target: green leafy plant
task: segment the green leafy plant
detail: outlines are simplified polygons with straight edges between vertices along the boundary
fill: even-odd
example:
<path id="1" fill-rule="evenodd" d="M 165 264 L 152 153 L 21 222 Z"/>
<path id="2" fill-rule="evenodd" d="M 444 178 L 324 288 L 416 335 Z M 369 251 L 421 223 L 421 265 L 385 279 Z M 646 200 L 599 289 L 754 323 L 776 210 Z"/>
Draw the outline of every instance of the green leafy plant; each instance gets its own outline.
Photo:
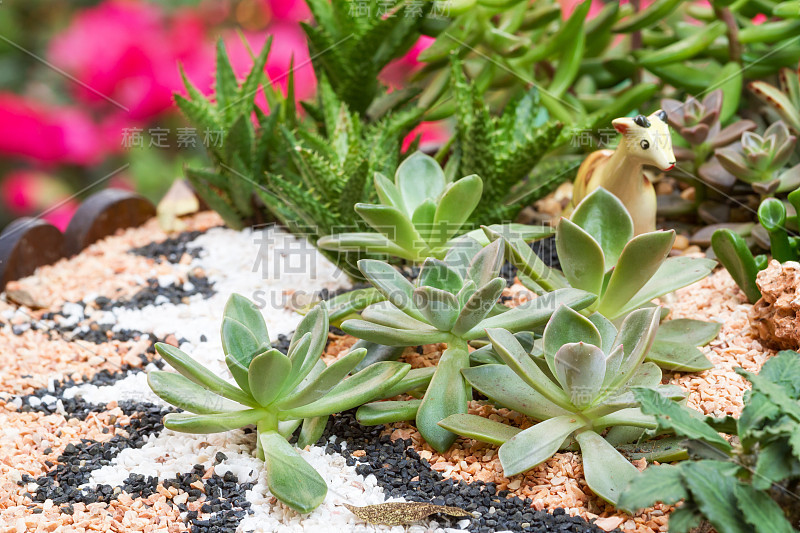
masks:
<path id="1" fill-rule="evenodd" d="M 757 273 L 766 268 L 768 263 L 768 257 L 764 254 L 754 255 L 744 237 L 732 229 L 724 228 L 715 231 L 712 237 L 712 247 L 717 258 L 745 294 L 750 302 L 754 303 L 760 299 L 761 294 L 756 282 Z M 800 239 L 797 235 L 798 227 L 798 214 L 800 207 L 800 188 L 788 194 L 788 201 L 794 210 L 794 214 L 789 214 L 783 201 L 775 198 L 767 198 L 759 204 L 758 217 L 761 227 L 768 237 L 772 257 L 779 262 L 800 260 Z"/>
<path id="2" fill-rule="evenodd" d="M 357 414 L 361 422 L 380 423 L 416 418 L 417 427 L 424 438 L 435 450 L 445 451 L 457 436 L 437 425 L 439 421 L 451 414 L 466 412 L 471 393 L 460 372 L 471 364 L 467 342 L 485 337 L 485 329 L 500 327 L 513 331 L 525 331 L 544 324 L 561 303 L 580 310 L 591 304 L 595 297 L 583 291 L 567 288 L 529 301 L 512 309 L 496 304 L 507 283 L 497 275 L 503 263 L 503 247 L 499 241 L 484 247 L 475 241 L 465 240 L 463 245 L 452 249 L 443 261 L 431 258 L 425 261 L 414 284 L 391 266 L 377 260 L 361 260 L 358 265 L 364 276 L 387 299 L 364 309 L 360 318 L 343 321 L 342 329 L 351 335 L 374 343 L 391 346 L 414 346 L 422 344 L 446 343 L 447 348 L 442 355 L 424 397 L 418 401 L 363 406 Z"/>
<path id="3" fill-rule="evenodd" d="M 633 221 L 621 201 L 601 187 L 590 194 L 577 206 L 570 219 L 561 218 L 556 230 L 556 245 L 561 266 L 561 271 L 545 265 L 524 242 L 518 239 L 506 239 L 487 230 L 491 239 L 503 239 L 506 243 L 511 262 L 518 268 L 518 277 L 525 286 L 538 294 L 543 294 L 549 291 L 571 287 L 594 294 L 598 298 L 587 308 L 589 312 L 597 311 L 613 321 L 620 320 L 636 309 L 652 305 L 652 300 L 699 280 L 708 275 L 715 266 L 715 261 L 703 258 L 667 257 L 675 238 L 675 231 L 655 231 L 633 237 Z M 694 321 L 687 331 L 697 327 L 698 335 L 682 349 L 659 343 L 652 352 L 652 358 L 665 368 L 688 371 L 708 369 L 712 366 L 695 346 L 707 343 L 716 336 L 719 326 L 715 324 L 710 330 L 702 321 Z"/>
<path id="4" fill-rule="evenodd" d="M 418 263 L 429 257 L 442 259 L 450 248 L 463 237 L 458 232 L 465 226 L 473 211 L 483 201 L 481 197 L 483 182 L 479 176 L 473 175 L 454 181 L 449 180 L 435 159 L 420 152 L 416 152 L 405 160 L 397 169 L 394 183 L 380 173 L 375 174 L 374 182 L 381 204 L 355 204 L 355 211 L 378 233 L 347 233 L 320 238 L 317 244 L 320 248 L 342 252 L 358 251 L 395 256 Z M 513 231 L 526 240 L 532 240 L 552 235 L 550 228 L 513 224 L 502 227 L 507 231 Z"/>
<path id="5" fill-rule="evenodd" d="M 156 344 L 156 350 L 177 372 L 153 371 L 148 374 L 148 384 L 159 397 L 188 413 L 169 413 L 164 419 L 165 428 L 190 433 L 222 432 L 250 425 L 257 426 L 257 455 L 265 461 L 269 489 L 275 497 L 299 512 L 308 513 L 324 500 L 327 490 L 326 482 L 297 452 L 287 441 L 301 425 L 298 447 L 313 444 L 320 438 L 330 414 L 353 408 L 382 395 L 385 391 L 398 383 L 409 371 L 409 365 L 392 361 L 378 362 L 351 376 L 346 376 L 366 357 L 367 349 L 355 349 L 329 366 L 320 359 L 328 337 L 328 315 L 324 303 L 317 306 L 304 317 L 294 334 L 287 355 L 271 347 L 265 321 L 259 309 L 243 296 L 233 294 L 226 305 L 221 331 L 225 361 L 236 385 L 232 384 L 205 368 L 181 350 L 162 343 Z"/>
<path id="6" fill-rule="evenodd" d="M 675 533 L 687 532 L 706 521 L 720 533 L 755 533 L 794 532 L 800 524 L 800 510 L 795 497 L 800 487 L 800 359 L 796 352 L 784 351 L 767 361 L 758 375 L 739 369 L 735 370 L 752 382 L 752 390 L 745 393 L 743 410 L 739 419 L 703 417 L 698 412 L 645 390 L 634 390 L 642 411 L 656 417 L 660 429 L 673 431 L 684 438 L 694 460 L 675 465 L 651 466 L 635 479 L 620 498 L 619 506 L 630 511 L 649 506 L 659 500 L 669 505 L 684 501 L 669 517 L 669 531 Z M 739 437 L 730 440 L 719 432 Z"/>
<path id="7" fill-rule="evenodd" d="M 597 495 L 613 504 L 638 471 L 613 445 L 640 438 L 643 429 L 656 429 L 655 417 L 642 413 L 630 389 L 647 386 L 654 394 L 681 395 L 676 388 L 660 385 L 661 371 L 655 364 L 644 362 L 647 351 L 654 340 L 659 321 L 659 308 L 640 309 L 627 316 L 618 331 L 611 322 L 598 313 L 587 316 L 560 305 L 544 329 L 542 349 L 530 354 L 508 330 L 496 328 L 486 329 L 494 350 L 506 365 L 490 364 L 462 370 L 462 374 L 471 385 L 499 405 L 514 409 L 541 421 L 528 429 L 522 430 L 474 415 L 464 414 L 451 415 L 440 422 L 443 427 L 464 436 L 500 445 L 498 453 L 505 476 L 516 475 L 542 463 L 559 450 L 575 442 L 582 453 L 584 473 L 589 486 Z M 607 428 L 612 428 L 605 438 L 601 436 Z"/>

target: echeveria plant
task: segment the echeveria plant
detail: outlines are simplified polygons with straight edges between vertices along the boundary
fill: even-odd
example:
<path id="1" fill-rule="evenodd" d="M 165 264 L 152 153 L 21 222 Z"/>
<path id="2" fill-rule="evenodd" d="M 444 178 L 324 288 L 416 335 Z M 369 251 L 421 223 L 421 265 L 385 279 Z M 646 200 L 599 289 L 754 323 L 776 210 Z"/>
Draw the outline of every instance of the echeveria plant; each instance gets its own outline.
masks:
<path id="1" fill-rule="evenodd" d="M 474 415 L 458 414 L 444 419 L 440 424 L 447 429 L 471 438 L 501 445 L 498 454 L 505 476 L 513 476 L 534 467 L 575 441 L 582 452 L 584 474 L 589 487 L 602 498 L 613 504 L 638 471 L 606 438 L 616 443 L 641 436 L 641 429 L 655 429 L 658 425 L 654 417 L 642 413 L 630 389 L 634 387 L 647 387 L 669 396 L 679 394 L 674 387 L 660 386 L 662 373 L 654 363 L 644 363 L 646 354 L 654 340 L 659 321 L 660 307 L 636 310 L 624 320 L 619 331 L 607 319 L 596 313 L 588 317 L 563 306 L 555 312 L 544 330 L 543 349 L 531 355 L 509 331 L 489 328 L 487 332 L 495 351 L 506 365 L 490 364 L 461 371 L 471 385 L 498 404 L 521 412 L 543 422 L 522 430 Z M 607 428 L 614 428 L 605 436 L 601 436 Z"/>
<path id="2" fill-rule="evenodd" d="M 783 169 L 793 154 L 797 139 L 789 130 L 784 122 L 779 121 L 770 125 L 762 135 L 747 131 L 743 133 L 740 144 L 716 150 L 716 156 L 723 168 L 741 180 L 751 184 L 757 192 L 764 194 L 775 192 L 785 192 L 800 186 L 800 164 L 785 170 Z"/>
<path id="3" fill-rule="evenodd" d="M 324 249 L 343 252 L 357 251 L 389 255 L 420 263 L 429 257 L 442 259 L 458 238 L 459 232 L 481 200 L 483 185 L 481 178 L 476 175 L 467 176 L 455 181 L 450 180 L 435 159 L 418 151 L 404 161 L 396 171 L 394 183 L 382 174 L 375 172 L 374 183 L 381 204 L 356 203 L 355 210 L 377 233 L 346 233 L 324 237 L 318 240 L 318 246 Z M 513 224 L 513 230 L 521 233 L 527 241 L 551 235 L 550 228 Z"/>
<path id="4" fill-rule="evenodd" d="M 440 359 L 435 373 L 424 397 L 416 404 L 400 404 L 395 412 L 382 405 L 384 417 L 372 423 L 402 420 L 415 417 L 418 429 L 427 442 L 436 450 L 445 451 L 457 436 L 437 425 L 439 421 L 452 414 L 466 412 L 471 393 L 460 372 L 470 364 L 467 342 L 484 337 L 486 328 L 504 328 L 513 332 L 530 330 L 544 324 L 560 304 L 581 309 L 591 304 L 595 297 L 581 290 L 566 288 L 532 300 L 512 309 L 496 304 L 507 282 L 497 275 L 503 263 L 503 247 L 499 241 L 482 248 L 476 241 L 462 241 L 470 247 L 453 248 L 444 261 L 431 258 L 425 261 L 414 285 L 390 265 L 376 260 L 362 260 L 358 263 L 362 273 L 387 300 L 365 308 L 360 319 L 347 320 L 342 325 L 343 331 L 367 341 L 390 346 L 415 346 L 423 344 L 446 343 L 447 347 Z M 464 258 L 474 258 L 468 263 Z"/>
<path id="5" fill-rule="evenodd" d="M 587 308 L 589 312 L 597 311 L 612 321 L 619 321 L 634 310 L 651 305 L 652 300 L 704 278 L 712 271 L 716 262 L 705 258 L 667 257 L 675 239 L 675 230 L 650 232 L 633 237 L 633 221 L 621 201 L 603 188 L 597 188 L 577 206 L 570 219 L 561 218 L 556 230 L 556 244 L 562 271 L 546 266 L 525 243 L 517 239 L 507 239 L 511 262 L 518 268 L 521 282 L 539 295 L 549 291 L 571 287 L 596 295 L 597 299 Z M 668 352 L 655 350 L 653 356 L 665 368 L 692 371 L 710 368 L 710 364 L 693 345 L 683 350 L 671 348 Z M 707 329 L 704 322 L 693 321 L 697 328 Z M 501 238 L 488 231 L 490 238 Z M 716 336 L 716 332 L 703 343 Z"/>
<path id="6" fill-rule="evenodd" d="M 328 338 L 328 316 L 324 302 L 314 308 L 303 318 L 292 339 L 287 356 L 271 347 L 265 321 L 259 309 L 243 296 L 233 294 L 226 305 L 221 332 L 226 364 L 236 384 L 230 383 L 204 367 L 181 350 L 163 343 L 156 344 L 156 350 L 178 372 L 150 371 L 148 382 L 153 391 L 163 399 L 188 413 L 169 413 L 164 420 L 165 428 L 191 433 L 222 432 L 250 425 L 257 426 L 257 455 L 265 461 L 269 489 L 275 497 L 299 512 L 308 513 L 324 500 L 327 490 L 326 482 L 297 452 L 287 441 L 301 424 L 298 447 L 316 443 L 321 435 L 330 414 L 350 409 L 379 397 L 408 374 L 410 366 L 399 362 L 382 362 L 374 364 L 347 378 L 347 374 L 367 355 L 364 349 L 353 350 L 328 367 L 320 358 Z"/>
<path id="7" fill-rule="evenodd" d="M 670 126 L 685 140 L 689 147 L 678 147 L 673 150 L 679 160 L 691 162 L 694 171 L 706 180 L 720 187 L 729 188 L 735 183 L 737 178 L 724 169 L 713 154 L 714 150 L 722 148 L 738 141 L 743 133 L 755 129 L 757 124 L 749 120 L 739 120 L 722 129 L 721 122 L 731 117 L 723 117 L 723 105 L 732 100 L 734 112 L 739 99 L 724 94 L 721 88 L 707 94 L 701 101 L 692 96 L 687 97 L 685 103 L 672 99 L 662 99 L 661 108 L 666 112 Z M 741 91 L 741 83 L 737 88 Z"/>

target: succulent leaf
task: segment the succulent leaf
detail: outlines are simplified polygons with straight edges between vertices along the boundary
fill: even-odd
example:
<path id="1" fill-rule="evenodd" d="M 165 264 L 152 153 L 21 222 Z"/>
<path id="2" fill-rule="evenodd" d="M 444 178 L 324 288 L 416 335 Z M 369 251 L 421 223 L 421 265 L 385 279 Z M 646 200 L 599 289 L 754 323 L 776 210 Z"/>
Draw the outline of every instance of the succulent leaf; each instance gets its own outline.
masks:
<path id="1" fill-rule="evenodd" d="M 462 374 L 473 387 L 498 404 L 526 415 L 538 420 L 543 420 L 557 416 L 567 415 L 569 412 L 553 403 L 523 381 L 512 368 L 504 364 L 486 364 L 462 370 Z"/>
<path id="2" fill-rule="evenodd" d="M 423 286 L 414 290 L 414 300 L 415 306 L 423 315 L 430 324 L 440 331 L 450 331 L 459 316 L 460 308 L 457 298 L 453 293 L 430 286 Z"/>
<path id="3" fill-rule="evenodd" d="M 239 321 L 226 316 L 223 320 L 221 331 L 223 351 L 225 355 L 229 355 L 247 370 L 252 359 L 260 350 L 263 342 L 270 343 L 268 338 L 260 340 L 256 338 L 252 330 Z"/>
<path id="4" fill-rule="evenodd" d="M 584 472 L 587 483 L 594 493 L 610 503 L 616 504 L 621 494 L 635 478 L 639 475 L 639 471 L 612 446 L 602 437 L 593 431 L 585 431 L 577 434 L 576 439 L 580 447 L 584 463 Z"/>
<path id="5" fill-rule="evenodd" d="M 280 399 L 276 406 L 283 410 L 287 410 L 306 405 L 323 397 L 336 386 L 363 360 L 367 353 L 367 349 L 357 349 L 350 352 L 328 366 L 312 381 L 302 388 L 298 388 L 291 394 Z"/>
<path id="6" fill-rule="evenodd" d="M 599 347 L 603 344 L 601 334 L 593 323 L 587 318 L 566 306 L 562 305 L 555 312 L 545 328 L 543 336 L 543 348 L 545 359 L 553 375 L 557 375 L 554 359 L 556 354 L 564 345 L 582 342 Z"/>
<path id="7" fill-rule="evenodd" d="M 504 278 L 495 278 L 484 285 L 474 292 L 467 301 L 461 308 L 460 312 L 452 328 L 452 334 L 460 336 L 477 327 L 486 317 L 494 307 L 496 303 L 506 286 Z M 471 280 L 467 283 L 473 283 Z"/>
<path id="8" fill-rule="evenodd" d="M 301 449 L 305 448 L 307 446 L 311 446 L 316 444 L 322 436 L 326 427 L 329 416 L 321 416 L 319 417 L 303 419 L 300 433 L 297 442 L 297 447 Z"/>
<path id="9" fill-rule="evenodd" d="M 398 329 L 417 330 L 427 331 L 438 329 L 428 323 L 414 318 L 410 316 L 396 307 L 388 301 L 384 301 L 371 305 L 362 311 L 361 317 L 365 320 L 378 324 Z"/>
<path id="10" fill-rule="evenodd" d="M 148 384 L 155 394 L 165 401 L 187 411 L 197 414 L 211 414 L 238 411 L 242 409 L 241 405 L 216 394 L 181 375 L 170 372 L 152 371 L 148 373 Z"/>
<path id="11" fill-rule="evenodd" d="M 477 287 L 482 287 L 498 276 L 498 274 L 504 262 L 504 244 L 501 240 L 496 240 L 479 251 L 474 257 L 469 265 L 466 278 L 473 281 Z"/>
<path id="12" fill-rule="evenodd" d="M 275 349 L 270 349 L 254 357 L 248 370 L 248 383 L 254 399 L 262 406 L 268 405 L 277 398 L 283 389 L 286 380 L 291 372 L 292 364 L 288 357 Z"/>
<path id="13" fill-rule="evenodd" d="M 463 336 L 468 340 L 473 340 L 484 336 L 483 330 L 487 328 L 504 328 L 513 332 L 531 330 L 545 323 L 560 305 L 564 305 L 579 310 L 588 306 L 596 299 L 595 295 L 576 289 L 560 289 L 553 292 L 533 299 L 498 315 L 487 318 Z"/>
<path id="14" fill-rule="evenodd" d="M 182 351 L 175 347 L 164 343 L 155 343 L 155 349 L 166 361 L 182 375 L 206 389 L 241 404 L 251 407 L 257 407 L 258 405 L 249 394 L 229 383 L 207 369 L 198 362 Z"/>
<path id="15" fill-rule="evenodd" d="M 418 287 L 429 286 L 449 292 L 456 295 L 463 286 L 463 280 L 457 271 L 448 266 L 446 262 L 433 258 L 427 258 L 421 268 L 417 282 Z"/>
<path id="16" fill-rule="evenodd" d="M 599 347 L 589 344 L 580 342 L 564 344 L 560 347 L 554 356 L 554 373 L 564 390 L 570 397 L 571 402 L 577 409 L 583 409 L 590 406 L 602 389 L 603 380 L 606 373 L 606 356 Z"/>
<path id="17" fill-rule="evenodd" d="M 509 332 L 503 329 L 487 329 L 486 333 L 491 341 L 495 351 L 508 366 L 527 384 L 543 396 L 561 408 L 570 409 L 571 405 L 568 395 L 542 371 L 530 357 L 515 337 Z"/>
<path id="18" fill-rule="evenodd" d="M 164 418 L 164 426 L 168 429 L 181 432 L 202 434 L 229 431 L 253 424 L 265 416 L 265 411 L 257 409 L 250 409 L 239 411 L 201 415 L 182 413 L 169 413 Z"/>
<path id="19" fill-rule="evenodd" d="M 340 382 L 323 397 L 311 403 L 280 412 L 281 419 L 298 418 L 308 418 L 322 416 L 351 409 L 367 402 L 381 395 L 383 391 L 400 381 L 409 371 L 411 365 L 392 361 L 386 361 L 373 364 L 352 376 Z"/>
<path id="20" fill-rule="evenodd" d="M 632 218 L 622 203 L 615 195 L 601 187 L 596 189 L 580 202 L 571 216 L 570 220 L 591 236 L 599 245 L 602 250 L 606 270 L 616 265 L 617 261 L 625 246 L 634 237 L 633 223 Z"/>
<path id="21" fill-rule="evenodd" d="M 577 430 L 585 426 L 586 422 L 576 417 L 568 415 L 553 418 L 539 423 L 517 434 L 500 447 L 498 454 L 505 475 L 509 477 L 523 472 L 540 464 L 549 458 L 560 449 L 566 439 Z"/>
<path id="22" fill-rule="evenodd" d="M 267 472 L 267 484 L 271 493 L 279 499 L 300 513 L 309 513 L 321 504 L 327 493 L 327 484 L 317 471 L 300 457 L 295 448 L 290 445 L 281 435 L 274 431 L 266 431 L 259 434 L 260 446 L 264 454 L 265 467 Z"/>
<path id="23" fill-rule="evenodd" d="M 470 388 L 464 381 L 461 374 L 462 370 L 469 367 L 469 354 L 465 343 L 463 347 L 458 345 L 450 347 L 442 354 L 436 370 L 417 412 L 416 425 L 422 436 L 431 447 L 440 452 L 447 450 L 456 439 L 456 435 L 438 425 L 439 421 L 453 414 L 466 413 L 468 400 L 472 397 Z"/>
<path id="24" fill-rule="evenodd" d="M 361 406 L 356 413 L 356 418 L 360 424 L 367 426 L 392 423 L 401 421 L 412 420 L 416 418 L 421 400 L 406 400 L 404 401 L 381 401 L 369 403 Z"/>
<path id="25" fill-rule="evenodd" d="M 562 262 L 562 271 L 572 287 L 596 294 L 601 294 L 604 278 L 605 268 L 603 251 L 598 243 L 588 233 L 566 218 L 562 218 L 559 222 L 556 239 L 558 255 Z"/>
<path id="26" fill-rule="evenodd" d="M 670 250 L 675 239 L 675 231 L 659 231 L 638 235 L 626 244 L 605 290 L 598 303 L 597 311 L 612 320 L 620 315 L 620 311 L 651 279 L 664 262 Z"/>
<path id="27" fill-rule="evenodd" d="M 518 434 L 522 431 L 518 428 L 476 415 L 464 414 L 456 414 L 451 415 L 439 422 L 440 426 L 454 433 L 483 442 L 500 446 Z"/>
<path id="28" fill-rule="evenodd" d="M 444 173 L 435 159 L 420 152 L 415 152 L 399 165 L 396 173 L 395 180 L 396 186 L 402 197 L 406 215 L 410 218 L 419 205 L 429 198 L 436 199 L 441 195 L 445 188 L 446 180 Z"/>
<path id="29" fill-rule="evenodd" d="M 265 320 L 261 311 L 254 302 L 239 294 L 235 293 L 231 295 L 226 304 L 223 315 L 239 322 L 254 335 L 253 336 L 261 342 L 269 342 L 269 335 Z"/>
<path id="30" fill-rule="evenodd" d="M 655 337 L 660 317 L 660 307 L 640 309 L 629 314 L 623 322 L 614 343 L 615 347 L 622 345 L 624 353 L 617 377 L 612 383 L 612 387 L 619 387 L 628 381 L 642 363 Z"/>

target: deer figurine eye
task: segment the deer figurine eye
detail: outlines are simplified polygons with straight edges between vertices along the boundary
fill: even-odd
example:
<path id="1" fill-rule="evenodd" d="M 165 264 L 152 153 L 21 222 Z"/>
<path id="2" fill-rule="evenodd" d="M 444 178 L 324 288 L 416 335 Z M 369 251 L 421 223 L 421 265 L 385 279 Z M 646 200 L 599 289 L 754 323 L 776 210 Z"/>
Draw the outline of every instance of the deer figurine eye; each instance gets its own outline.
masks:
<path id="1" fill-rule="evenodd" d="M 650 145 L 649 141 L 645 139 L 642 139 L 640 143 L 641 148 L 645 150 L 649 149 Z"/>

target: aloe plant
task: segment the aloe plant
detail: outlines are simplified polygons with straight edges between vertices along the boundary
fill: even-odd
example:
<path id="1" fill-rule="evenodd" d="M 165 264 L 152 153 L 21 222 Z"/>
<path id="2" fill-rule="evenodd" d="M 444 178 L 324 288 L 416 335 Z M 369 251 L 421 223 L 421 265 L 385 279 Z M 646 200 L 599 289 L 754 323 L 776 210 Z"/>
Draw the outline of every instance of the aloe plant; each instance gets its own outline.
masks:
<path id="1" fill-rule="evenodd" d="M 561 266 L 561 271 L 545 265 L 521 239 L 507 239 L 487 229 L 490 238 L 505 241 L 511 262 L 517 267 L 520 280 L 525 286 L 538 294 L 571 287 L 596 295 L 596 299 L 586 310 L 590 312 L 596 311 L 613 321 L 618 321 L 637 309 L 652 305 L 652 300 L 695 282 L 708 275 L 715 266 L 715 261 L 703 258 L 667 257 L 675 239 L 675 231 L 657 231 L 634 236 L 632 219 L 620 200 L 601 187 L 590 194 L 577 206 L 570 219 L 561 218 L 556 229 L 556 245 Z M 705 370 L 712 366 L 692 343 L 681 349 L 663 344 L 658 345 L 652 354 L 653 359 L 666 368 L 687 371 Z M 704 332 L 691 342 L 699 341 L 705 344 L 717 335 L 718 325 L 711 332 L 702 321 L 693 321 L 692 329 Z"/>
<path id="2" fill-rule="evenodd" d="M 466 412 L 471 393 L 460 372 L 471 364 L 467 342 L 485 337 L 485 329 L 502 327 L 512 331 L 525 331 L 544 324 L 560 304 L 583 310 L 596 298 L 581 290 L 566 288 L 532 300 L 512 309 L 497 304 L 497 300 L 505 287 L 505 280 L 498 276 L 504 257 L 502 243 L 496 242 L 483 248 L 475 241 L 465 241 L 466 246 L 455 247 L 443 260 L 430 258 L 425 261 L 414 285 L 390 265 L 376 260 L 360 260 L 359 267 L 364 276 L 386 299 L 364 309 L 360 319 L 345 320 L 341 326 L 344 331 L 354 336 L 374 343 L 391 346 L 413 346 L 424 344 L 445 343 L 447 348 L 442 355 L 424 397 L 411 403 L 368 405 L 361 408 L 357 415 L 362 423 L 382 423 L 416 418 L 417 427 L 424 438 L 435 450 L 445 451 L 457 436 L 436 424 L 451 414 Z"/>
<path id="3" fill-rule="evenodd" d="M 441 259 L 461 239 L 460 230 L 469 225 L 468 221 L 474 209 L 482 202 L 483 182 L 479 176 L 471 175 L 451 182 L 434 158 L 417 151 L 399 165 L 393 183 L 381 173 L 375 173 L 374 184 L 381 204 L 356 203 L 355 210 L 365 222 L 379 233 L 347 233 L 323 237 L 316 243 L 320 248 L 341 252 L 358 251 L 376 254 L 386 254 L 419 263 L 429 257 Z M 533 240 L 548 236 L 553 232 L 549 228 L 516 224 L 505 225 L 503 230 L 516 233 L 525 240 Z"/>
<path id="4" fill-rule="evenodd" d="M 269 489 L 275 497 L 301 513 L 310 512 L 324 500 L 327 490 L 326 482 L 297 452 L 287 441 L 300 426 L 299 448 L 314 443 L 322 436 L 329 415 L 356 407 L 381 395 L 399 382 L 409 372 L 410 366 L 399 362 L 378 362 L 351 376 L 346 376 L 366 357 L 367 349 L 355 349 L 327 367 L 320 358 L 328 338 L 328 314 L 324 303 L 319 304 L 304 317 L 294 334 L 287 355 L 271 347 L 265 321 L 259 309 L 243 296 L 233 294 L 226 305 L 221 331 L 225 361 L 236 385 L 210 371 L 179 349 L 163 343 L 156 343 L 156 351 L 178 372 L 154 371 L 148 374 L 148 384 L 160 398 L 187 412 L 166 414 L 163 425 L 172 430 L 191 433 L 221 432 L 252 425 L 257 427 L 257 456 L 264 460 Z"/>
<path id="5" fill-rule="evenodd" d="M 660 308 L 639 309 L 627 316 L 618 331 L 610 321 L 595 312 L 588 317 L 561 305 L 544 328 L 542 349 L 530 354 L 508 330 L 488 327 L 487 333 L 494 350 L 505 364 L 490 364 L 461 370 L 468 383 L 499 405 L 517 410 L 541 422 L 523 430 L 477 416 L 462 413 L 449 416 L 439 423 L 442 427 L 464 436 L 499 445 L 498 454 L 505 476 L 516 475 L 537 466 L 574 441 L 582 452 L 584 475 L 589 486 L 598 496 L 613 504 L 639 471 L 613 446 L 641 436 L 641 429 L 654 429 L 658 427 L 655 417 L 642 413 L 631 391 L 635 387 L 646 387 L 670 397 L 682 395 L 677 387 L 660 385 L 662 372 L 655 364 L 644 362 L 646 354 L 654 340 L 659 321 Z M 612 428 L 605 437 L 601 436 L 607 428 Z"/>

